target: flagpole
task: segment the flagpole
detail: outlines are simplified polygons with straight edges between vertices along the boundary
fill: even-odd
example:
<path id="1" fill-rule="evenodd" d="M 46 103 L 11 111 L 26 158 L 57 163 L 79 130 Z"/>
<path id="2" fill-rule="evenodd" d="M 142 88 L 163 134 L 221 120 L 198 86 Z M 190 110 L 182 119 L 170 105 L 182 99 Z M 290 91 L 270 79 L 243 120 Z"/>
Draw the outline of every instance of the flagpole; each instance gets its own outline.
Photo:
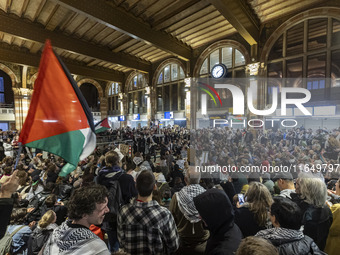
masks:
<path id="1" fill-rule="evenodd" d="M 14 166 L 14 170 L 15 170 L 18 164 L 21 152 L 23 147 L 21 142 L 17 143 L 19 144 L 18 154 L 16 158 L 16 161 Z"/>

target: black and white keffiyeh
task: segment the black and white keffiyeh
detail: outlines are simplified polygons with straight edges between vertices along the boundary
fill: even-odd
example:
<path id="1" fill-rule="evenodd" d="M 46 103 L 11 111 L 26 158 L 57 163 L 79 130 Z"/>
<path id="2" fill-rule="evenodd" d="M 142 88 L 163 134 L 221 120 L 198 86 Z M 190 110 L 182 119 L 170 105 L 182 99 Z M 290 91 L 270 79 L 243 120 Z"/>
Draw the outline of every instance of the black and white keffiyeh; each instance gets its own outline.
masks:
<path id="1" fill-rule="evenodd" d="M 107 248 L 106 244 L 92 232 L 92 231 L 85 227 L 70 227 L 71 221 L 65 221 L 57 228 L 53 232 L 47 242 L 43 250 L 43 255 L 52 255 L 57 254 L 70 255 L 68 254 L 77 255 L 109 255 L 110 253 Z"/>
<path id="2" fill-rule="evenodd" d="M 193 185 L 186 186 L 176 193 L 176 197 L 178 202 L 178 205 L 180 210 L 188 221 L 190 221 L 190 223 L 196 223 L 200 221 L 199 214 L 194 204 L 193 199 L 193 198 L 202 193 L 206 191 L 203 187 L 198 184 L 191 184 Z"/>
<path id="3" fill-rule="evenodd" d="M 270 228 L 272 229 L 267 229 L 259 231 L 256 235 L 257 236 L 262 237 L 269 240 L 299 240 L 303 238 L 304 236 L 303 232 L 299 230 L 288 229 L 284 228 Z"/>

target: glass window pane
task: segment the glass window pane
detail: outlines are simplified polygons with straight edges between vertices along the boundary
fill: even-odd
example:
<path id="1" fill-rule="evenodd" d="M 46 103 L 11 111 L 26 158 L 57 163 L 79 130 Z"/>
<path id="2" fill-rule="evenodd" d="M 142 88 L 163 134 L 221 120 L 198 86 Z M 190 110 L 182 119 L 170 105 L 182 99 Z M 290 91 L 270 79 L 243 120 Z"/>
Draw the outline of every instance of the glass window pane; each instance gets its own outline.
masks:
<path id="1" fill-rule="evenodd" d="M 212 67 L 217 64 L 219 63 L 219 50 L 216 50 L 210 54 L 210 70 L 211 72 Z"/>
<path id="2" fill-rule="evenodd" d="M 339 45 L 340 43 L 340 21 L 335 19 L 333 19 L 332 34 L 332 45 Z"/>
<path id="3" fill-rule="evenodd" d="M 133 86 L 136 90 L 137 86 L 137 77 L 136 75 L 133 79 Z"/>
<path id="4" fill-rule="evenodd" d="M 164 70 L 164 83 L 170 82 L 170 66 L 169 65 L 165 67 Z"/>
<path id="5" fill-rule="evenodd" d="M 274 63 L 268 64 L 267 70 L 268 68 L 268 75 L 266 75 L 270 78 L 282 78 L 282 62 L 276 62 L 278 63 Z"/>
<path id="6" fill-rule="evenodd" d="M 278 59 L 276 58 L 280 58 L 284 55 L 282 55 L 283 49 L 283 35 L 280 36 L 280 37 L 275 43 L 272 48 L 268 57 L 269 60 Z"/>
<path id="7" fill-rule="evenodd" d="M 222 48 L 222 63 L 227 66 L 228 70 L 230 68 L 232 68 L 232 47 L 224 47 L 226 48 Z"/>
<path id="8" fill-rule="evenodd" d="M 332 61 L 331 66 L 331 74 L 332 82 L 331 80 L 332 87 L 340 87 L 340 50 L 336 51 L 333 51 L 331 57 Z"/>
<path id="9" fill-rule="evenodd" d="M 186 97 L 185 84 L 184 82 L 181 82 L 180 85 L 180 110 L 185 110 L 185 101 Z"/>
<path id="10" fill-rule="evenodd" d="M 302 71 L 303 59 L 301 58 L 296 58 L 298 59 L 288 60 L 287 61 L 287 78 L 296 78 L 294 79 L 287 79 L 286 87 L 302 87 Z"/>
<path id="11" fill-rule="evenodd" d="M 139 106 L 138 99 L 138 92 L 134 92 L 133 94 L 134 106 L 133 113 L 138 113 L 138 104 Z"/>
<path id="12" fill-rule="evenodd" d="M 112 87 L 111 86 L 112 86 L 111 84 L 109 88 L 108 91 L 108 95 L 111 96 Z"/>
<path id="13" fill-rule="evenodd" d="M 287 56 L 290 56 L 298 54 L 303 53 L 303 42 L 304 26 L 303 22 L 295 26 L 287 31 Z"/>
<path id="14" fill-rule="evenodd" d="M 145 82 L 144 75 L 143 74 L 139 74 L 138 77 L 138 88 L 141 88 L 145 86 Z"/>
<path id="15" fill-rule="evenodd" d="M 308 59 L 308 67 L 307 78 L 325 78 L 326 60 L 326 55 L 324 54 L 322 54 L 320 55 L 309 56 Z"/>
<path id="16" fill-rule="evenodd" d="M 162 88 L 163 87 L 157 87 L 157 111 L 162 111 L 163 103 Z"/>
<path id="17" fill-rule="evenodd" d="M 132 114 L 133 112 L 133 97 L 132 93 L 128 93 L 128 97 L 129 107 L 129 114 Z"/>
<path id="18" fill-rule="evenodd" d="M 326 32 L 327 34 L 327 19 L 312 19 L 308 21 L 308 50 L 310 51 L 312 50 L 321 48 L 326 47 L 327 37 Z"/>
<path id="19" fill-rule="evenodd" d="M 171 80 L 174 81 L 178 80 L 178 65 L 176 64 L 172 64 L 171 67 Z"/>
<path id="20" fill-rule="evenodd" d="M 4 82 L 3 77 L 0 77 L 0 92 L 4 92 Z"/>
<path id="21" fill-rule="evenodd" d="M 170 86 L 168 85 L 169 86 L 164 86 L 164 94 L 163 99 L 164 97 L 164 111 L 169 111 L 170 109 Z"/>
<path id="22" fill-rule="evenodd" d="M 245 65 L 245 59 L 243 55 L 242 56 L 241 52 L 236 49 L 235 50 L 235 67 L 238 66 Z"/>
<path id="23" fill-rule="evenodd" d="M 163 73 L 162 71 L 159 75 L 158 79 L 157 84 L 162 84 L 163 82 Z"/>
<path id="24" fill-rule="evenodd" d="M 207 74 L 208 72 L 208 59 L 209 58 L 205 59 L 201 67 L 200 74 Z"/>
<path id="25" fill-rule="evenodd" d="M 172 111 L 177 111 L 178 109 L 178 84 L 176 83 L 177 84 L 173 84 L 171 90 L 172 105 L 171 108 Z"/>
<path id="26" fill-rule="evenodd" d="M 185 74 L 183 69 L 181 68 L 183 67 L 179 67 L 180 71 L 180 79 L 184 79 L 185 78 Z"/>

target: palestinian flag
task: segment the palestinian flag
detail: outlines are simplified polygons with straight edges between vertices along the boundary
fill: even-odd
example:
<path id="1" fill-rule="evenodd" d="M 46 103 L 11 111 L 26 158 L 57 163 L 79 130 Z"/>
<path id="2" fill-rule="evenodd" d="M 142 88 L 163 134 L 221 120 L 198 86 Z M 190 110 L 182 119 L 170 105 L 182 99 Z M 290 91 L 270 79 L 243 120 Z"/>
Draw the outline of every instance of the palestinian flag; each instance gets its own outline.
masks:
<path id="1" fill-rule="evenodd" d="M 95 125 L 95 132 L 96 134 L 99 133 L 103 132 L 111 128 L 108 121 L 108 118 L 106 118 L 102 120 Z"/>
<path id="2" fill-rule="evenodd" d="M 94 127 L 92 114 L 79 88 L 64 64 L 54 52 L 49 39 L 45 45 L 40 64 L 38 76 L 36 80 L 29 110 L 24 124 L 20 134 L 19 141 L 27 147 L 36 148 L 55 154 L 63 158 L 67 163 L 61 171 L 60 176 L 65 176 L 74 170 L 80 160 L 82 160 L 92 153 L 96 145 L 96 138 L 94 132 Z"/>

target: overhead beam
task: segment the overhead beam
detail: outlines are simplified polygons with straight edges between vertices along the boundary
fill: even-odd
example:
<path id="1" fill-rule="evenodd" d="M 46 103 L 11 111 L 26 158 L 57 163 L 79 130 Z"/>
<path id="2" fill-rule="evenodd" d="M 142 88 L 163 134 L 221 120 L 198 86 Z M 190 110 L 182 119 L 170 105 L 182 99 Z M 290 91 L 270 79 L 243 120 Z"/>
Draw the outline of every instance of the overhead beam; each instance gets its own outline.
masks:
<path id="1" fill-rule="evenodd" d="M 171 54 L 179 57 L 187 61 L 191 58 L 192 54 L 191 48 L 170 35 L 154 30 L 147 24 L 141 22 L 131 15 L 121 10 L 117 7 L 112 6 L 108 4 L 103 0 L 52 0 L 55 2 L 76 12 L 87 16 L 95 20 L 100 23 L 110 27 L 123 33 L 127 34 L 133 38 L 155 46 Z"/>
<path id="2" fill-rule="evenodd" d="M 108 49 L 65 35 L 59 32 L 46 30 L 39 24 L 35 24 L 27 20 L 24 20 L 17 17 L 9 15 L 0 10 L 0 31 L 28 40 L 36 42 L 45 43 L 46 39 L 50 39 L 53 46 L 75 53 L 81 54 L 86 56 L 115 64 L 117 64 L 149 73 L 151 66 L 147 61 L 143 61 L 127 54 L 119 53 L 115 53 Z"/>
<path id="3" fill-rule="evenodd" d="M 259 23 L 256 16 L 253 14 L 251 9 L 247 5 L 244 0 L 208 0 L 229 22 L 238 32 L 250 45 L 254 45 L 258 43 L 259 37 Z"/>
<path id="4" fill-rule="evenodd" d="M 124 74 L 120 72 L 114 71 L 110 72 L 96 69 L 67 62 L 67 60 L 63 59 L 67 67 L 71 73 L 84 76 L 89 77 L 100 80 L 108 81 L 123 82 L 124 80 Z M 28 53 L 18 50 L 14 50 L 4 47 L 0 44 L 0 57 L 1 61 L 8 62 L 20 65 L 25 65 L 35 67 L 39 66 L 40 59 L 40 55 Z"/>

